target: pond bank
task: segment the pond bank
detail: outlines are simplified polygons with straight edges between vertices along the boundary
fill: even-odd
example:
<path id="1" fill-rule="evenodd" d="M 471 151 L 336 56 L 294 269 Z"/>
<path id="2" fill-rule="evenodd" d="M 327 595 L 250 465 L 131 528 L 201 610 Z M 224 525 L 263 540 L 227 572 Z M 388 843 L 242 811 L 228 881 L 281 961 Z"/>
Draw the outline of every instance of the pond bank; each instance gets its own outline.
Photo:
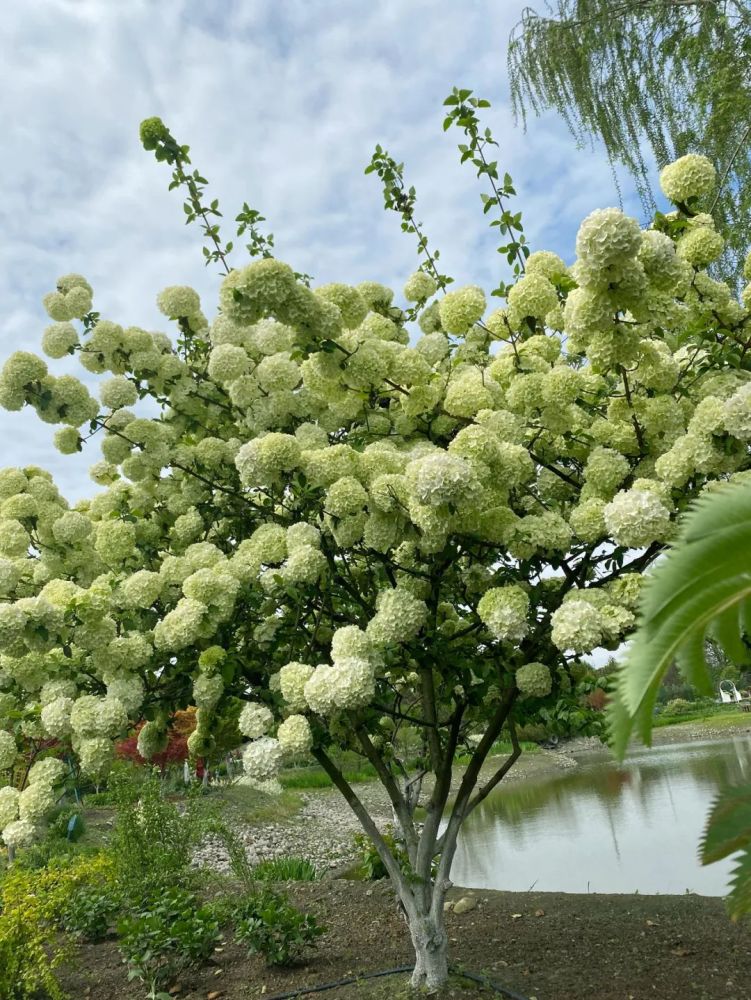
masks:
<path id="1" fill-rule="evenodd" d="M 447 913 L 451 959 L 470 971 L 483 973 L 532 1000 L 687 1000 L 751 1000 L 751 944 L 746 929 L 729 923 L 720 900 L 696 896 L 642 896 L 478 891 L 472 894 L 478 905 L 464 914 Z M 226 1000 L 253 1000 L 324 983 L 360 973 L 406 965 L 412 958 L 406 926 L 397 912 L 391 889 L 387 882 L 369 884 L 337 881 L 285 885 L 296 903 L 315 915 L 328 929 L 309 965 L 289 970 L 270 970 L 228 940 L 209 967 L 192 973 L 179 982 L 178 1000 L 205 1000 L 208 994 Z M 76 968 L 64 969 L 62 981 L 72 996 L 96 1000 L 132 1000 L 141 993 L 128 983 L 114 941 L 83 948 Z M 317 994 L 326 1000 L 400 998 L 403 980 L 387 978 Z M 451 993 L 446 996 L 486 996 L 473 990 Z M 468 893 L 452 890 L 453 900 Z"/>
<path id="2" fill-rule="evenodd" d="M 341 874 L 357 859 L 353 837 L 361 828 L 345 801 L 335 789 L 312 789 L 298 794 L 302 804 L 297 812 L 278 822 L 243 823 L 238 828 L 252 862 L 287 855 L 304 857 L 313 862 L 322 872 L 334 875 Z M 504 785 L 527 781 L 539 781 L 556 773 L 578 767 L 576 757 L 605 750 L 598 738 L 579 738 L 563 744 L 557 749 L 523 754 L 504 780 Z M 654 744 L 658 746 L 689 741 L 718 740 L 751 733 L 751 718 L 745 716 L 737 725 L 720 727 L 700 722 L 691 722 L 654 730 Z M 354 787 L 382 830 L 392 822 L 391 807 L 384 789 L 377 781 L 358 783 Z M 217 842 L 209 841 L 196 854 L 197 863 L 224 870 L 227 866 L 226 854 Z M 502 762 L 503 758 L 493 758 L 486 763 L 482 773 L 487 776 Z M 454 788 L 461 778 L 462 768 L 456 768 Z"/>

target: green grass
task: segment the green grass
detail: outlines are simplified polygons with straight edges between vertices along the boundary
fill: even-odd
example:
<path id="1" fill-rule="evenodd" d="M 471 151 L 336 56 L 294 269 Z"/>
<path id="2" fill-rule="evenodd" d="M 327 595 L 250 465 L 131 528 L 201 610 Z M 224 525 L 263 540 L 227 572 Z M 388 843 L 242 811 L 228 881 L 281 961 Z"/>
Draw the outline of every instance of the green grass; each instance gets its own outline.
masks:
<path id="1" fill-rule="evenodd" d="M 654 728 L 659 728 L 687 723 L 698 723 L 705 724 L 709 727 L 724 728 L 733 728 L 751 725 L 751 713 L 744 712 L 735 705 L 720 705 L 713 707 L 702 706 L 695 711 L 676 715 L 661 714 L 654 718 Z"/>
<path id="2" fill-rule="evenodd" d="M 279 781 L 285 789 L 305 790 L 329 788 L 334 786 L 328 774 L 321 768 L 316 766 L 285 769 L 279 776 Z M 375 780 L 377 776 L 374 768 L 370 765 L 365 763 L 356 769 L 345 768 L 343 772 L 346 779 L 350 784 Z"/>
<path id="3" fill-rule="evenodd" d="M 313 864 L 306 859 L 292 856 L 283 856 L 262 861 L 254 866 L 252 873 L 255 878 L 261 881 L 316 881 L 319 877 L 318 872 Z"/>
<path id="4" fill-rule="evenodd" d="M 282 822 L 295 816 L 302 806 L 302 799 L 292 791 L 285 789 L 280 795 L 271 795 L 246 785 L 235 784 L 217 790 L 213 793 L 216 799 L 226 804 L 236 820 L 241 823 L 256 824 L 267 822 Z"/>
<path id="5" fill-rule="evenodd" d="M 286 768 L 279 775 L 280 782 L 285 789 L 294 790 L 306 790 L 325 789 L 333 787 L 332 781 L 323 769 L 318 766 Z M 344 777 L 351 784 L 377 780 L 376 770 L 368 763 L 363 761 L 354 754 L 348 753 L 336 762 L 343 770 Z M 498 741 L 492 747 L 490 756 L 509 756 L 512 751 L 512 744 L 508 741 Z M 540 752 L 539 744 L 522 740 L 520 746 L 525 753 Z M 467 765 L 471 758 L 468 753 L 458 753 L 455 758 L 455 764 L 459 766 Z M 408 761 L 408 766 L 416 768 L 419 762 L 413 759 Z"/>

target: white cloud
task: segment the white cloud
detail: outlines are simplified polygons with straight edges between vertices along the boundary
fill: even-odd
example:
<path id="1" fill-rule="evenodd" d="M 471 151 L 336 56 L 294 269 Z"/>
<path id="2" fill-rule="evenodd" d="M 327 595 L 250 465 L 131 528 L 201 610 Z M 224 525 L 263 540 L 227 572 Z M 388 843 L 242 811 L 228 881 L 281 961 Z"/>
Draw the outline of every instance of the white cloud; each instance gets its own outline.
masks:
<path id="1" fill-rule="evenodd" d="M 441 133 L 441 102 L 454 84 L 471 87 L 495 104 L 487 120 L 499 142 L 498 163 L 514 176 L 530 242 L 571 256 L 576 226 L 585 213 L 617 199 L 605 156 L 579 151 L 556 116 L 531 121 L 527 135 L 514 126 L 508 103 L 505 52 L 509 31 L 519 17 L 524 2 L 405 0 L 309 0 L 222 2 L 135 0 L 40 0 L 5 7 L 0 81 L 3 92 L 3 241 L 0 250 L 0 285 L 4 305 L 3 350 L 36 349 L 47 321 L 39 300 L 61 273 L 82 272 L 95 287 L 95 309 L 120 323 L 165 328 L 154 302 L 159 289 L 170 284 L 191 284 L 201 293 L 207 315 L 214 314 L 219 277 L 203 267 L 198 227 L 184 227 L 179 194 L 167 192 L 168 169 L 140 148 L 137 128 L 142 117 L 159 114 L 190 152 L 224 211 L 226 229 L 245 199 L 270 219 L 280 257 L 319 281 L 377 279 L 399 288 L 416 263 L 415 245 L 400 232 L 398 218 L 384 214 L 377 180 L 362 173 L 377 141 L 406 164 L 407 180 L 418 188 L 418 214 L 447 271 L 461 281 L 494 286 L 503 268 L 478 202 L 481 188 L 470 168 L 458 165 L 457 135 Z M 52 430 L 28 411 L 14 415 L 0 411 L 4 465 L 36 463 L 51 468 L 68 496 L 78 497 L 92 490 L 84 471 L 97 455 L 62 458 L 51 445 Z M 641 214 L 632 189 L 626 188 L 626 208 Z"/>

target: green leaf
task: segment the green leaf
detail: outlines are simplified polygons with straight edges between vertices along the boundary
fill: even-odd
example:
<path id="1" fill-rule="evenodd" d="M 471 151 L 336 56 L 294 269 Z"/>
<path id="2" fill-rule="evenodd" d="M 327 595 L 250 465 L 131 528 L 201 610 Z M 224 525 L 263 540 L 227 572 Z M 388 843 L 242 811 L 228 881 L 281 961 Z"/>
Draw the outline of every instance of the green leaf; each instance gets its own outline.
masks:
<path id="1" fill-rule="evenodd" d="M 618 754 L 622 756 L 634 727 L 647 742 L 651 731 L 654 700 L 665 673 L 677 658 L 695 686 L 706 690 L 709 684 L 708 669 L 700 664 L 696 655 L 697 635 L 703 636 L 710 624 L 725 648 L 747 655 L 740 638 L 742 632 L 738 610 L 751 596 L 751 488 L 745 483 L 720 489 L 700 499 L 685 517 L 681 531 L 666 558 L 654 568 L 646 584 L 641 605 L 641 623 L 628 652 L 625 665 L 618 674 L 614 705 L 610 714 L 611 739 Z"/>
<path id="2" fill-rule="evenodd" d="M 714 802 L 700 849 L 702 864 L 708 864 L 720 860 L 751 845 L 751 785 L 744 785 L 725 789 Z"/>

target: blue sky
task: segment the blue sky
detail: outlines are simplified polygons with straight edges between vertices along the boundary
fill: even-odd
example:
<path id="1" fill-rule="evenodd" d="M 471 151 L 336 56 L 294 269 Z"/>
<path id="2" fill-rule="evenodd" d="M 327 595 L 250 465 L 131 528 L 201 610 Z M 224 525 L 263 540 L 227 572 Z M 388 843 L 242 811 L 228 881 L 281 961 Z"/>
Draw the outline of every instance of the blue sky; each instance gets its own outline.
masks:
<path id="1" fill-rule="evenodd" d="M 414 243 L 383 210 L 378 180 L 362 173 L 378 141 L 405 165 L 407 181 L 418 189 L 418 217 L 458 284 L 470 282 L 493 288 L 503 269 L 479 201 L 480 185 L 469 166 L 459 166 L 455 134 L 441 132 L 442 101 L 454 85 L 469 87 L 494 104 L 486 119 L 499 143 L 498 162 L 514 179 L 532 248 L 555 250 L 570 262 L 579 221 L 593 209 L 618 203 L 610 169 L 602 150 L 580 150 L 556 115 L 530 120 L 526 134 L 513 124 L 506 73 L 506 43 L 525 3 L 514 0 L 346 0 L 160 0 L 37 0 L 32 4 L 19 1 L 4 6 L 0 74 L 4 99 L 0 119 L 3 137 L 0 272 L 3 356 L 17 349 L 37 350 L 47 319 L 39 301 L 62 273 L 82 272 L 95 288 L 95 307 L 105 318 L 154 330 L 167 329 L 154 301 L 166 285 L 190 284 L 200 293 L 206 315 L 215 315 L 219 276 L 202 265 L 200 229 L 184 226 L 180 195 L 168 192 L 169 170 L 140 148 L 137 125 L 145 116 L 161 115 L 181 143 L 190 145 L 193 163 L 209 181 L 209 190 L 230 222 L 245 200 L 265 214 L 275 235 L 278 257 L 314 276 L 315 282 L 379 280 L 399 290 L 417 263 Z M 40 423 L 33 412 L 0 413 L 3 449 L 0 465 L 36 463 L 51 469 L 70 500 L 96 491 L 85 472 L 98 453 L 63 458 L 52 446 L 53 428 Z M 627 178 L 621 178 L 625 209 L 641 219 L 643 212 Z M 54 372 L 84 372 L 73 360 L 50 364 Z"/>

